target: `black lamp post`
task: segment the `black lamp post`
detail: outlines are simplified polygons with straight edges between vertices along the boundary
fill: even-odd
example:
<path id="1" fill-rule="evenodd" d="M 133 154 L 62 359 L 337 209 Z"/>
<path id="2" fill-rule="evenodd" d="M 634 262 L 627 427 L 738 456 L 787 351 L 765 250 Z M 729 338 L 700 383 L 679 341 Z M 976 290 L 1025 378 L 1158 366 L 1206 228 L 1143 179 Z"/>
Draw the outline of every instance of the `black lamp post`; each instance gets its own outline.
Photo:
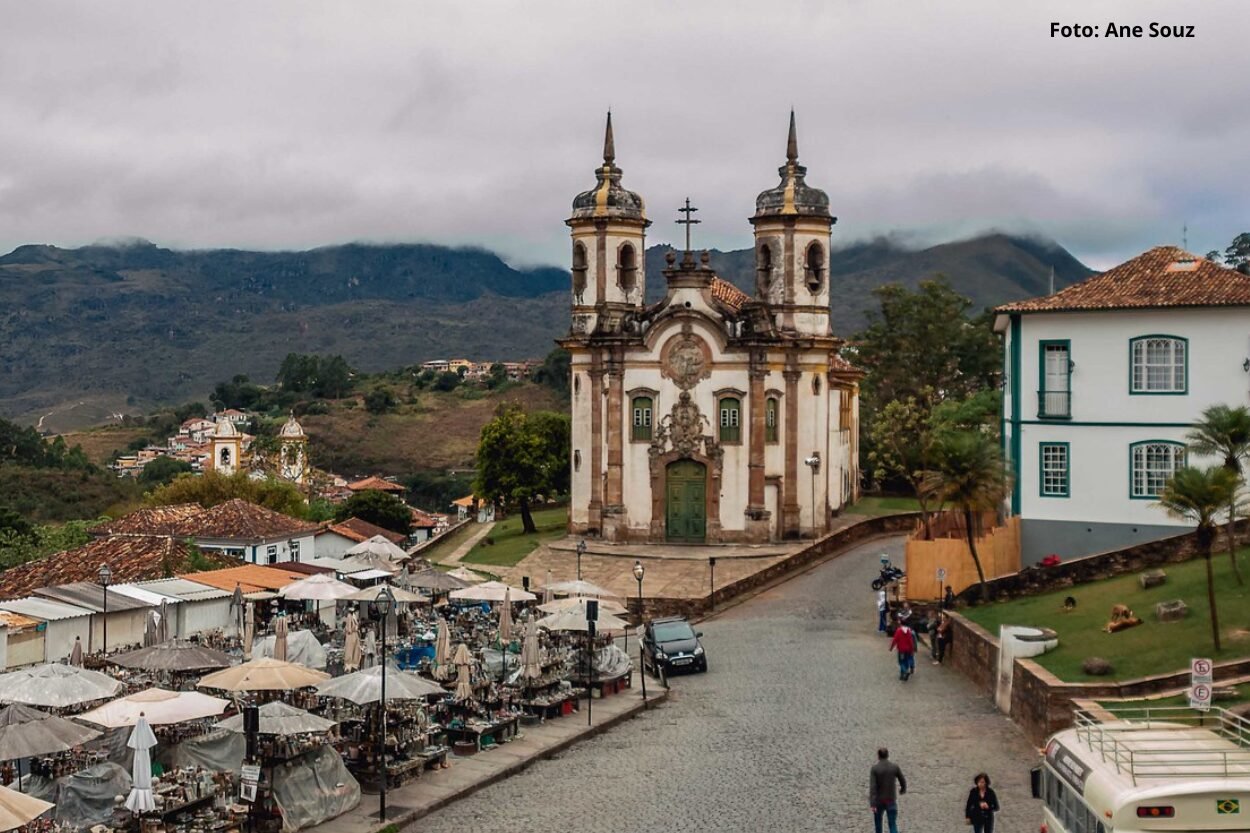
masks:
<path id="1" fill-rule="evenodd" d="M 386 631 L 387 618 L 394 603 L 394 596 L 388 585 L 384 585 L 381 591 L 374 600 L 374 604 L 381 618 L 380 632 L 381 642 L 380 650 L 381 658 L 381 686 L 379 706 L 379 729 L 378 752 L 379 784 L 379 820 L 386 820 L 386 799 L 388 776 L 386 768 L 386 752 L 385 748 L 387 724 L 386 697 L 386 680 L 387 662 Z"/>
<path id="2" fill-rule="evenodd" d="M 102 655 L 107 654 L 107 640 L 108 588 L 112 575 L 110 567 L 106 564 L 102 564 L 98 571 L 98 576 L 99 582 L 103 589 L 103 598 Z"/>
<path id="3" fill-rule="evenodd" d="M 713 556 L 708 559 L 710 578 L 710 590 L 709 601 L 711 610 L 715 611 L 715 582 L 714 573 L 716 562 L 716 557 Z"/>
<path id="4" fill-rule="evenodd" d="M 645 568 L 637 559 L 633 568 L 633 574 L 638 584 L 638 607 L 640 626 L 642 626 L 644 613 L 642 585 L 645 572 Z M 644 708 L 647 708 L 647 697 L 644 661 L 643 662 L 644 649 L 643 640 L 640 634 L 639 641 L 639 650 L 640 654 L 639 671 L 644 702 Z"/>
<path id="5" fill-rule="evenodd" d="M 582 557 L 587 548 L 585 539 L 580 539 L 576 547 L 577 561 L 577 579 L 580 581 L 582 577 L 581 562 Z"/>

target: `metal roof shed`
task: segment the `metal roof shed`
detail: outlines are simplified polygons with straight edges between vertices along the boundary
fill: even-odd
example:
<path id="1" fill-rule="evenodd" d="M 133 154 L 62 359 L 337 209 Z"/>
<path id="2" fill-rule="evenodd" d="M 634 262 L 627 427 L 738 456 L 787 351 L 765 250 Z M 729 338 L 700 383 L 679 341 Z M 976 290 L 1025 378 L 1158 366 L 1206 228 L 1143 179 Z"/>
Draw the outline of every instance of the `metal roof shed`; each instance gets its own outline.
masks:
<path id="1" fill-rule="evenodd" d="M 155 607 L 111 589 L 107 593 L 108 644 L 104 645 L 105 593 L 104 588 L 92 582 L 76 582 L 58 586 L 38 589 L 36 593 L 43 597 L 88 609 L 93 611 L 89 647 L 93 652 L 101 649 L 110 650 L 125 646 L 142 644 L 147 612 Z"/>
<path id="2" fill-rule="evenodd" d="M 232 616 L 230 592 L 185 578 L 171 578 L 135 583 L 135 587 L 144 591 L 178 599 L 183 603 L 170 613 L 174 618 L 176 634 L 182 639 L 216 630 L 221 630 L 231 634 L 237 632 L 237 616 Z"/>
<path id="3" fill-rule="evenodd" d="M 23 664 L 35 664 L 45 662 L 55 662 L 69 656 L 76 638 L 81 638 L 86 651 L 90 649 L 92 611 L 73 605 L 34 596 L 0 602 L 0 609 L 31 618 L 44 624 L 42 645 L 28 646 L 27 653 L 23 655 Z"/>

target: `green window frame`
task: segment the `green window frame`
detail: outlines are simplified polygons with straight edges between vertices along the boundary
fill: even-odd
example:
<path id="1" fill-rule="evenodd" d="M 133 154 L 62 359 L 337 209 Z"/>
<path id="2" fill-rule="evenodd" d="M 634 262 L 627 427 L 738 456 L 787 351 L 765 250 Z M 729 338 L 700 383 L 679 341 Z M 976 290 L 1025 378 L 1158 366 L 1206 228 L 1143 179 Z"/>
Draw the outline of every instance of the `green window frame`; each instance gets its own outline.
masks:
<path id="1" fill-rule="evenodd" d="M 1187 451 L 1184 443 L 1171 440 L 1154 439 L 1131 443 L 1129 449 L 1129 498 L 1137 500 L 1156 500 L 1167 482 L 1179 469 L 1186 467 Z"/>
<path id="2" fill-rule="evenodd" d="M 1038 419 L 1071 419 L 1072 375 L 1072 358 L 1071 341 L 1067 339 L 1039 339 L 1038 356 Z M 1067 361 L 1066 376 L 1065 390 L 1050 389 L 1047 384 L 1047 354 L 1061 350 L 1066 356 Z"/>
<path id="3" fill-rule="evenodd" d="M 767 397 L 765 405 L 765 443 L 777 444 L 779 440 L 778 422 L 779 416 L 778 397 Z"/>
<path id="4" fill-rule="evenodd" d="M 648 396 L 633 397 L 631 404 L 632 418 L 632 431 L 631 436 L 633 441 L 650 441 L 653 436 L 653 423 L 654 403 L 652 398 Z"/>
<path id="5" fill-rule="evenodd" d="M 1071 460 L 1070 453 L 1070 442 L 1040 442 L 1039 447 L 1039 496 L 1044 497 L 1068 498 L 1070 494 Z"/>
<path id="6" fill-rule="evenodd" d="M 1166 334 L 1149 334 L 1129 339 L 1129 394 L 1134 395 L 1186 395 L 1188 391 L 1188 338 Z"/>
<path id="7" fill-rule="evenodd" d="M 741 442 L 741 401 L 736 397 L 724 397 L 719 400 L 718 406 L 719 420 L 719 442 L 736 444 Z"/>

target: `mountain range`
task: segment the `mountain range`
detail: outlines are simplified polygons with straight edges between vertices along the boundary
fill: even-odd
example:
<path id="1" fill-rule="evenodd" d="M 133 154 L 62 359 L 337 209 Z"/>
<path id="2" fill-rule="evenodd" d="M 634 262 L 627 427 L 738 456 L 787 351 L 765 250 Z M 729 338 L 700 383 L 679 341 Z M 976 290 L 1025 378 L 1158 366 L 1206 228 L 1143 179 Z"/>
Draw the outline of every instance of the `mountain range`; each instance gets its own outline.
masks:
<path id="1" fill-rule="evenodd" d="M 567 328 L 569 272 L 559 268 L 514 269 L 489 251 L 424 244 L 351 244 L 298 252 L 262 252 L 231 250 L 176 251 L 139 241 L 72 249 L 27 244 L 0 258 L 0 415 L 59 430 L 97 422 L 111 414 L 203 397 L 216 382 L 241 373 L 268 383 L 287 352 L 341 354 L 364 371 L 394 368 L 435 358 L 461 356 L 475 360 L 541 358 Z M 832 251 L 829 262 L 833 291 L 832 318 L 836 334 L 847 336 L 861 328 L 875 303 L 870 290 L 886 282 L 913 284 L 941 273 L 979 308 L 1045 293 L 1053 270 L 1056 289 L 1093 273 L 1055 242 L 996 233 L 921 249 L 911 249 L 884 238 Z M 712 252 L 712 265 L 722 277 L 753 293 L 753 251 Z M 647 250 L 648 299 L 663 297 L 663 246 Z"/>

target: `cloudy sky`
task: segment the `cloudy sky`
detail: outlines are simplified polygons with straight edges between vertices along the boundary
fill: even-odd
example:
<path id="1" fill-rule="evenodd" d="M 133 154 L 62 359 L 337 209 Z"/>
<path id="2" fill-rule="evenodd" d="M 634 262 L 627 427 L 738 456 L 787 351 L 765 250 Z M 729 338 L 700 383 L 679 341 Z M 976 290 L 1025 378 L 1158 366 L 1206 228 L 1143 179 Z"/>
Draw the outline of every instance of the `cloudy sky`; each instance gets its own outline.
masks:
<path id="1" fill-rule="evenodd" d="M 564 263 L 569 200 L 593 184 L 605 109 L 612 107 L 624 182 L 646 198 L 655 242 L 677 239 L 674 210 L 687 194 L 701 208 L 700 245 L 734 249 L 749 245 L 754 195 L 776 183 L 789 107 L 797 108 L 801 155 L 811 182 L 831 193 L 838 242 L 892 233 L 919 245 L 997 228 L 1051 235 L 1091 264 L 1106 266 L 1152 245 L 1179 242 L 1186 223 L 1190 248 L 1204 253 L 1250 227 L 1250 4 L 1242 0 L 1104 0 L 1094 3 L 1059 0 L 900 0 L 543 2 L 539 0 L 428 2 L 64 2 L 0 0 L 0 250 L 32 241 L 72 246 L 103 239 L 142 237 L 170 247 L 303 248 L 355 240 L 476 244 L 497 250 L 514 263 Z M 1193 25 L 1195 39 L 1051 39 L 1049 22 Z"/>

